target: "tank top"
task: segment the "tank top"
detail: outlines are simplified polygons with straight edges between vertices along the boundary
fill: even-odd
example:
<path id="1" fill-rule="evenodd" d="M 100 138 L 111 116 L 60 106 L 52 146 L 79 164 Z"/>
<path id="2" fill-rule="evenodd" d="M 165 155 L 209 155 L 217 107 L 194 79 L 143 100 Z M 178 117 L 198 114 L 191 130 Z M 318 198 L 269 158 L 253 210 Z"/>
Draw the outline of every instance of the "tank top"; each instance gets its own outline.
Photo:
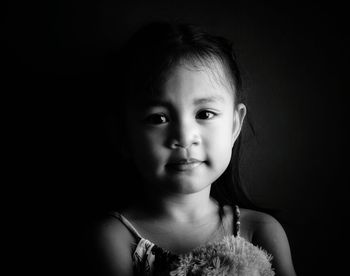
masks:
<path id="1" fill-rule="evenodd" d="M 135 238 L 137 242 L 136 243 L 135 249 L 132 250 L 132 258 L 134 273 L 134 275 L 141 276 L 166 275 L 169 270 L 168 264 L 174 262 L 179 256 L 158 246 L 152 242 L 147 239 L 143 238 L 138 232 L 134 226 L 121 214 L 115 211 L 112 215 L 124 224 L 124 225 L 131 233 Z M 232 232 L 234 237 L 239 237 L 240 233 L 240 211 L 238 206 L 234 204 L 233 209 L 233 227 Z M 221 221 L 222 221 L 224 213 L 223 206 L 219 206 L 219 213 Z"/>

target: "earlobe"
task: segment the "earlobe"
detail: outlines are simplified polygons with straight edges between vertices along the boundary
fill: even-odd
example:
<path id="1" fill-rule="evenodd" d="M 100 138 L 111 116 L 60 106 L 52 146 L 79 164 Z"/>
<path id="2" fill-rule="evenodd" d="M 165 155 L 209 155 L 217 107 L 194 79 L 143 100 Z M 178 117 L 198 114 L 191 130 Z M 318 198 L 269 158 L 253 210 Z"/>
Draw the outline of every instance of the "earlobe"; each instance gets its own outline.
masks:
<path id="1" fill-rule="evenodd" d="M 241 104 L 238 104 L 234 111 L 233 131 L 232 136 L 232 147 L 233 147 L 235 142 L 241 131 L 243 125 L 244 119 L 246 115 L 247 111 L 246 107 L 243 103 L 239 103 Z"/>

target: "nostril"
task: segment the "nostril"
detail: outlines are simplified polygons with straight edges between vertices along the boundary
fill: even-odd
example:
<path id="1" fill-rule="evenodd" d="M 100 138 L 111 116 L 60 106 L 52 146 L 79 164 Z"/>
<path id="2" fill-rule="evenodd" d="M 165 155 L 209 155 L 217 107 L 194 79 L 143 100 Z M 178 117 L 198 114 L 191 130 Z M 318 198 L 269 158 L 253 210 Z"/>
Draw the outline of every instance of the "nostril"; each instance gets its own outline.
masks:
<path id="1" fill-rule="evenodd" d="M 201 138 L 194 138 L 189 141 L 185 142 L 173 141 L 175 142 L 171 143 L 171 147 L 174 148 L 181 148 L 185 149 L 189 148 L 193 145 L 199 145 L 201 140 L 199 139 Z"/>
<path id="2" fill-rule="evenodd" d="M 182 144 L 177 142 L 176 142 L 174 143 L 173 144 L 173 148 L 184 148 L 184 149 L 188 147 L 188 146 Z"/>
<path id="3" fill-rule="evenodd" d="M 198 145 L 201 143 L 201 139 L 200 134 L 198 130 L 193 124 L 187 123 L 178 123 L 180 124 L 175 124 L 170 133 L 169 134 L 169 140 L 171 148 L 188 148 L 194 145 Z"/>

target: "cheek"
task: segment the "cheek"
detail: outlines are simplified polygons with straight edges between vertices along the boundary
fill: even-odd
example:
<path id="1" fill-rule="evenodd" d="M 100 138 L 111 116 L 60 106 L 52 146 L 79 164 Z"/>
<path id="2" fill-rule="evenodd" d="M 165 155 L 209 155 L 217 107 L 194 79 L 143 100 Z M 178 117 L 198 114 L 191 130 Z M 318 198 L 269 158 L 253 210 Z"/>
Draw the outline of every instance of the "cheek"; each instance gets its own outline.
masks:
<path id="1" fill-rule="evenodd" d="M 227 120 L 226 122 L 209 131 L 206 135 L 207 136 L 206 141 L 206 147 L 208 151 L 209 156 L 220 166 L 225 163 L 228 163 L 230 160 L 232 149 L 233 132 L 232 131 L 232 120 Z"/>
<path id="2" fill-rule="evenodd" d="M 155 166 L 159 163 L 166 157 L 166 153 L 164 147 L 163 148 L 164 141 L 162 133 L 155 131 L 134 131 L 131 136 L 130 143 L 131 158 L 133 159 L 135 163 L 139 163 L 141 167 L 142 166 Z"/>
<path id="3" fill-rule="evenodd" d="M 207 129 L 205 136 L 208 137 L 209 142 L 211 141 L 214 143 L 219 144 L 216 146 L 223 147 L 231 147 L 233 136 L 233 127 L 234 123 L 233 118 L 229 117 L 231 116 L 227 116 L 224 118 L 218 123 Z"/>
<path id="4" fill-rule="evenodd" d="M 232 146 L 232 135 L 227 130 L 226 132 L 222 131 L 223 132 L 217 132 L 214 138 L 209 141 L 210 145 L 210 150 L 212 154 L 219 158 L 225 159 L 225 157 L 231 154 Z"/>

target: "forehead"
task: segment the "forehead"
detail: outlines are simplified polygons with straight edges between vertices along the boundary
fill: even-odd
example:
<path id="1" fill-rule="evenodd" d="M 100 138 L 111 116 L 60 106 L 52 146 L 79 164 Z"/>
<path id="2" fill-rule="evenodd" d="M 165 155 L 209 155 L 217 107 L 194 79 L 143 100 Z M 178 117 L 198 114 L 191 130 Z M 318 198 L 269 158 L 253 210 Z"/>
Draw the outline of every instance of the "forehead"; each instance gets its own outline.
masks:
<path id="1" fill-rule="evenodd" d="M 231 82 L 227 77 L 224 69 L 221 63 L 212 61 L 212 62 L 206 65 L 200 64 L 184 63 L 180 63 L 170 71 L 168 77 L 159 92 L 158 97 L 161 98 L 176 98 L 180 97 L 184 99 L 201 98 L 206 99 L 204 98 L 217 99 L 228 98 L 233 99 L 235 91 L 231 84 Z"/>
<path id="2" fill-rule="evenodd" d="M 162 103 L 176 102 L 184 105 L 192 102 L 203 103 L 209 100 L 220 100 L 229 101 L 229 103 L 234 103 L 236 90 L 232 79 L 227 71 L 226 66 L 218 60 L 213 58 L 203 60 L 195 59 L 180 60 L 165 74 L 163 80 L 157 84 L 150 90 L 133 96 L 129 94 L 127 104 L 128 108 L 136 107 L 141 108 Z"/>

